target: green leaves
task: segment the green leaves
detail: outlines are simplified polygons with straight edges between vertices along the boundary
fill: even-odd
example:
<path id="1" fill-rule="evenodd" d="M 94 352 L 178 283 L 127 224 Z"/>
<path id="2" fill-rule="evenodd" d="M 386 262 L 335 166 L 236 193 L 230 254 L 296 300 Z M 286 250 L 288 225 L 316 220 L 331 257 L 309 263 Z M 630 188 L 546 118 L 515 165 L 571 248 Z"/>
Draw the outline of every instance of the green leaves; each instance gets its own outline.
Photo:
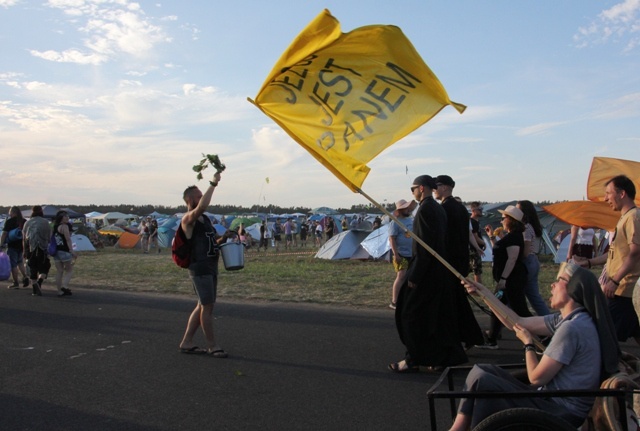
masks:
<path id="1" fill-rule="evenodd" d="M 212 154 L 202 154 L 203 158 L 198 164 L 193 166 L 193 171 L 198 173 L 197 180 L 202 180 L 203 176 L 202 172 L 210 165 L 214 167 L 218 173 L 222 172 L 227 168 L 219 159 L 218 155 Z"/>

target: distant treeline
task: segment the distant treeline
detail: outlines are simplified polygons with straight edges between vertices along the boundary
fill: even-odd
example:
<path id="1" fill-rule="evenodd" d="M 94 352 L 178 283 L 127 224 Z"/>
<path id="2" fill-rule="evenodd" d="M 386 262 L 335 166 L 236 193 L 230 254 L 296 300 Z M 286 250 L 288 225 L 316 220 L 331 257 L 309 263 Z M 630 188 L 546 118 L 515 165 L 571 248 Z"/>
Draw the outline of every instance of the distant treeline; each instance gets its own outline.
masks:
<path id="1" fill-rule="evenodd" d="M 61 208 L 69 208 L 75 211 L 85 214 L 96 211 L 101 213 L 114 212 L 118 212 L 143 216 L 156 212 L 168 215 L 185 212 L 187 207 L 183 205 L 175 207 L 158 205 L 133 205 L 129 204 L 113 205 L 84 205 L 62 204 L 52 204 L 56 207 Z M 211 205 L 208 210 L 210 213 L 228 215 L 228 214 L 261 213 L 284 214 L 298 213 L 309 214 L 313 208 L 303 207 L 282 207 L 274 205 L 245 207 L 232 205 Z M 335 210 L 341 214 L 366 212 L 367 213 L 382 213 L 372 204 L 360 204 L 353 205 L 349 208 L 336 208 Z M 383 203 L 382 205 L 389 211 L 395 210 L 395 203 Z M 9 210 L 10 206 L 0 206 L 0 214 L 7 214 Z M 542 206 L 551 204 L 553 202 L 547 201 L 533 203 L 537 206 Z M 34 204 L 28 205 L 17 205 L 22 209 L 31 209 Z M 463 204 L 468 205 L 467 201 Z"/>

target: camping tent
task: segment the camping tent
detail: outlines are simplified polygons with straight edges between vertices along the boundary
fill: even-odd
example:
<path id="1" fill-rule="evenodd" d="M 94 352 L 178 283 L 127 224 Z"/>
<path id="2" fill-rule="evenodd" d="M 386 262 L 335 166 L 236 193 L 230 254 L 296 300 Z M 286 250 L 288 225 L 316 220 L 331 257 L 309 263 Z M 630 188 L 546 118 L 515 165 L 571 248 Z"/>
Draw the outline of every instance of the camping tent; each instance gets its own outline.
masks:
<path id="1" fill-rule="evenodd" d="M 334 236 L 330 239 L 320 248 L 315 256 L 317 258 L 334 260 L 351 258 L 358 249 L 362 240 L 366 238 L 367 234 L 366 232 L 358 231 L 345 231 Z"/>
<path id="2" fill-rule="evenodd" d="M 128 232 L 125 232 L 120 235 L 120 237 L 116 245 L 117 247 L 127 249 L 137 248 L 137 247 L 141 240 L 141 238 L 139 235 Z"/>
<path id="3" fill-rule="evenodd" d="M 78 251 L 97 251 L 93 245 L 87 236 L 80 234 L 72 234 L 71 237 L 73 248 L 73 250 Z"/>
<path id="4" fill-rule="evenodd" d="M 390 255 L 389 232 L 389 223 L 371 232 L 361 243 L 362 248 L 374 259 L 379 259 L 389 253 Z"/>

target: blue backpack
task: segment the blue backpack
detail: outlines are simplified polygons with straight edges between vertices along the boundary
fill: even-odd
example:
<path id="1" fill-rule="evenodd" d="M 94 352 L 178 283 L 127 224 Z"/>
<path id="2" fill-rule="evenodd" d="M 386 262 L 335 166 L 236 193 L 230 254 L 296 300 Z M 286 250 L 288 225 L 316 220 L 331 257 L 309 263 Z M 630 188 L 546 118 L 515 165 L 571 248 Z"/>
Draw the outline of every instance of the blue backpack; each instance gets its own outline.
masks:
<path id="1" fill-rule="evenodd" d="M 51 256 L 55 256 L 57 252 L 57 242 L 55 237 L 55 233 L 54 232 L 51 236 L 47 249 L 47 253 Z"/>

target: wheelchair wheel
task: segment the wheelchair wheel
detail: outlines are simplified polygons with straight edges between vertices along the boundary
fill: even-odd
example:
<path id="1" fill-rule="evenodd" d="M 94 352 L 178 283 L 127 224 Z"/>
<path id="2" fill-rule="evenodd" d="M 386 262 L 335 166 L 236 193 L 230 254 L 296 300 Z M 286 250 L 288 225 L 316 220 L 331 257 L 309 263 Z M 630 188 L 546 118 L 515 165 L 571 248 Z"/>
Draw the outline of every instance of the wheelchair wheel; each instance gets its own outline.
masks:
<path id="1" fill-rule="evenodd" d="M 514 408 L 498 412 L 486 418 L 475 427 L 472 431 L 575 431 L 577 427 L 573 427 L 564 420 L 541 410 L 530 408 Z"/>

